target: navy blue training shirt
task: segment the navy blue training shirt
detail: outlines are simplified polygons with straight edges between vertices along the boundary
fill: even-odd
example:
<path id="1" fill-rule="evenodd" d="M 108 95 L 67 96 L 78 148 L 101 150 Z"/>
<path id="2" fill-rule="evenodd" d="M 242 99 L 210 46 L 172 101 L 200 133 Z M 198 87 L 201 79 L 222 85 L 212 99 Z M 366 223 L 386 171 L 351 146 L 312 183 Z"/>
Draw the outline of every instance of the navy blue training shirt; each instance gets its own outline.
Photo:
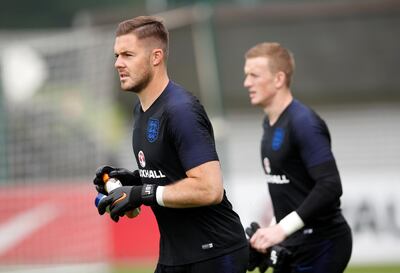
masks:
<path id="1" fill-rule="evenodd" d="M 170 81 L 166 88 L 146 112 L 143 111 L 139 103 L 135 106 L 133 136 L 132 140 L 135 157 L 137 161 L 142 182 L 148 184 L 167 185 L 187 177 L 185 172 L 204 163 L 218 160 L 212 126 L 202 106 L 194 96 L 175 83 Z M 196 262 L 219 256 L 247 246 L 246 238 L 239 217 L 234 211 L 224 192 L 223 201 L 217 205 L 192 208 L 170 208 L 158 206 L 152 206 L 157 221 L 160 233 L 160 252 L 159 263 L 166 265 L 182 265 Z"/>
<path id="2" fill-rule="evenodd" d="M 267 116 L 263 124 L 264 132 L 261 145 L 261 159 L 267 178 L 267 182 L 273 205 L 275 217 L 278 222 L 292 211 L 296 211 L 305 223 L 305 227 L 287 239 L 287 244 L 299 244 L 308 237 L 325 237 L 334 236 L 344 229 L 345 221 L 341 213 L 340 204 L 340 197 L 342 193 L 341 181 L 331 149 L 331 141 L 329 131 L 324 121 L 312 110 L 297 100 L 293 100 L 280 116 L 278 120 L 271 126 Z"/>

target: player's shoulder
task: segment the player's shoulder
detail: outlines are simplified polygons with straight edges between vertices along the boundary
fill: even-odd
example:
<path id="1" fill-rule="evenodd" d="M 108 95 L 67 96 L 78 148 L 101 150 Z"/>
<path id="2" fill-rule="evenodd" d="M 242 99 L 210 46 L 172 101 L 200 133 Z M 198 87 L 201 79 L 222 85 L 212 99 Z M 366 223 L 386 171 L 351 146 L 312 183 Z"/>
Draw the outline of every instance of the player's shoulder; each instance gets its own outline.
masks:
<path id="1" fill-rule="evenodd" d="M 322 120 L 318 114 L 310 107 L 308 106 L 296 99 L 295 98 L 289 106 L 289 113 L 291 121 L 293 126 L 304 126 L 311 125 L 309 126 L 315 125 L 321 122 L 322 122 Z"/>
<path id="2" fill-rule="evenodd" d="M 138 102 L 135 102 L 133 109 L 133 113 L 135 117 L 136 116 L 140 115 L 141 111 L 140 112 L 141 108 L 140 101 L 136 101 Z"/>
<path id="3" fill-rule="evenodd" d="M 200 108 L 200 104 L 198 99 L 194 95 L 178 84 L 172 81 L 171 80 L 166 89 L 166 95 L 164 101 L 164 108 L 167 113 L 171 113 L 174 115 L 181 113 L 185 113 L 188 111 L 192 112 L 192 111 L 196 112 Z"/>
<path id="4" fill-rule="evenodd" d="M 170 81 L 165 91 L 166 92 L 165 101 L 166 105 L 169 107 L 176 107 L 180 105 L 189 103 L 193 103 L 196 101 L 196 97 L 180 85 L 172 81 Z"/>
<path id="5" fill-rule="evenodd" d="M 290 126 L 295 135 L 300 136 L 308 135 L 309 136 L 315 134 L 319 134 L 328 130 L 324 120 L 310 107 L 297 100 L 293 100 L 293 101 L 289 107 L 290 122 Z"/>

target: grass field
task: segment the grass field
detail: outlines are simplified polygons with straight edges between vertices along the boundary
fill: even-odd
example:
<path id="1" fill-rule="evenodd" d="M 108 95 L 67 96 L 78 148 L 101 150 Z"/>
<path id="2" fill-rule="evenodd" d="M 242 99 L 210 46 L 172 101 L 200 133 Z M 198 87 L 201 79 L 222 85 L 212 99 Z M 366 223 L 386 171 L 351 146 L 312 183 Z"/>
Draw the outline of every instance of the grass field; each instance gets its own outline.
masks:
<path id="1" fill-rule="evenodd" d="M 400 273 L 400 264 L 396 265 L 386 265 L 356 266 L 352 266 L 348 268 L 345 272 L 346 273 Z M 154 272 L 152 268 L 148 267 L 134 267 L 124 266 L 115 267 L 115 268 L 112 273 L 152 273 Z M 258 270 L 254 270 L 253 273 L 258 273 Z M 269 270 L 266 272 L 270 273 L 273 271 Z"/>

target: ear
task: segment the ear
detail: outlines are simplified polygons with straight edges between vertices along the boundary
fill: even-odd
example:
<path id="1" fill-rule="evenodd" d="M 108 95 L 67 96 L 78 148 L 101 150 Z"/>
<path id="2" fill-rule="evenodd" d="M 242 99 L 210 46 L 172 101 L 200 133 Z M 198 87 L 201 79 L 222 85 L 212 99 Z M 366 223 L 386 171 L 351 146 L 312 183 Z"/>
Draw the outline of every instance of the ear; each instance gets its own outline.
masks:
<path id="1" fill-rule="evenodd" d="M 152 64 L 155 66 L 160 65 L 163 61 L 164 57 L 164 53 L 162 49 L 158 48 L 154 48 L 152 52 Z"/>
<path id="2" fill-rule="evenodd" d="M 280 89 L 281 88 L 285 86 L 286 84 L 286 74 L 284 72 L 280 71 L 275 74 L 275 80 L 274 78 L 276 88 Z"/>

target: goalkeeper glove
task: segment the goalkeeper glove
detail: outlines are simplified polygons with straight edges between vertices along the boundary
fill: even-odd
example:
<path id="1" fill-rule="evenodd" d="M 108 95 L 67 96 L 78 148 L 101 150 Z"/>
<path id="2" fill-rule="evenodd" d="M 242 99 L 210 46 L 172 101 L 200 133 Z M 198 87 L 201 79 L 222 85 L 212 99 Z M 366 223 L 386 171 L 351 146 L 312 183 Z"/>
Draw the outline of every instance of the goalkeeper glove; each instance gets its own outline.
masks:
<path id="1" fill-rule="evenodd" d="M 274 273 L 285 272 L 288 265 L 288 261 L 290 256 L 291 256 L 291 252 L 282 246 L 278 245 L 274 245 L 268 249 L 265 255 L 257 251 L 250 246 L 249 260 L 247 269 L 252 272 L 258 266 L 260 273 L 264 273 L 269 267 L 274 267 Z M 249 240 L 260 227 L 258 223 L 252 221 L 250 227 L 246 228 L 246 233 L 249 237 Z"/>
<path id="2" fill-rule="evenodd" d="M 119 217 L 122 217 L 126 212 L 130 211 L 135 208 L 139 207 L 143 204 L 149 206 L 157 204 L 156 197 L 156 193 L 157 185 L 153 184 L 146 184 L 142 186 L 123 186 L 115 189 L 100 201 L 97 208 L 100 215 L 102 215 L 106 212 L 106 208 L 110 205 L 110 216 L 115 222 L 119 222 Z"/>
<path id="3" fill-rule="evenodd" d="M 268 265 L 267 264 L 265 268 L 265 263 L 266 257 L 261 253 L 256 250 L 249 244 L 249 259 L 248 263 L 247 270 L 252 271 L 257 267 L 263 262 L 262 268 L 259 268 L 261 273 L 264 273 L 268 267 Z M 251 238 L 260 227 L 258 223 L 254 222 L 252 222 L 249 227 L 247 227 L 245 231 L 248 236 L 250 241 Z M 263 271 L 260 270 L 263 269 Z"/>
<path id="4" fill-rule="evenodd" d="M 268 265 L 274 268 L 274 273 L 288 272 L 289 262 L 289 258 L 290 260 L 291 253 L 289 250 L 282 246 L 278 245 L 275 245 L 268 249 L 267 253 Z"/>
<path id="5" fill-rule="evenodd" d="M 117 168 L 110 166 L 105 165 L 100 167 L 96 170 L 95 178 L 94 176 L 93 182 L 95 185 L 98 192 L 106 195 L 108 194 L 105 188 L 105 184 L 103 180 L 104 174 L 108 174 L 110 178 L 115 178 L 119 180 L 123 186 L 137 186 L 142 185 L 138 169 L 132 172 L 126 169 L 122 168 Z"/>

